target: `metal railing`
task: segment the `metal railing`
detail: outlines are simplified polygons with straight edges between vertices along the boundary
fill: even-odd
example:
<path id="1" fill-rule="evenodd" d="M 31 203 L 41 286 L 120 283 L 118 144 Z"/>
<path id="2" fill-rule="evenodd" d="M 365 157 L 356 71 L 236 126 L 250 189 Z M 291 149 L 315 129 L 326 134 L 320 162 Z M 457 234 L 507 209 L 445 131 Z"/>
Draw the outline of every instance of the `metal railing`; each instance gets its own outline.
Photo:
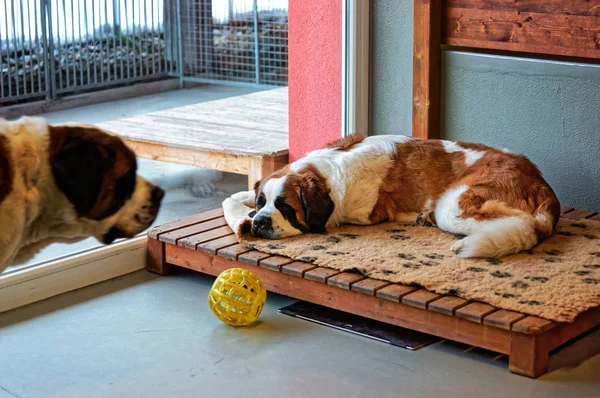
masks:
<path id="1" fill-rule="evenodd" d="M 52 100 L 67 94 L 161 78 L 178 73 L 172 54 L 177 53 L 167 47 L 165 37 L 165 26 L 174 30 L 175 25 L 163 23 L 165 17 L 169 17 L 163 0 L 1 0 L 0 8 L 0 103 L 14 102 L 35 98 L 44 98 Z"/>
<path id="2" fill-rule="evenodd" d="M 287 0 L 0 0 L 0 105 L 36 99 L 55 100 L 64 95 L 174 76 L 179 76 L 182 81 L 230 82 L 269 85 L 287 85 Z"/>

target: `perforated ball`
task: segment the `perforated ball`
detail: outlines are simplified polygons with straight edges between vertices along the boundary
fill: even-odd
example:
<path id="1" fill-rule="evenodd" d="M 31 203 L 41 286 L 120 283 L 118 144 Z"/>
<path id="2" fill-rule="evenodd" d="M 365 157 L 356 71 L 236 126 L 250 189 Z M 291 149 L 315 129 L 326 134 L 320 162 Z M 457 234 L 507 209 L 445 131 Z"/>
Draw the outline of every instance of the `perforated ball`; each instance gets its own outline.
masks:
<path id="1" fill-rule="evenodd" d="M 261 313 L 266 301 L 266 290 L 262 282 L 250 271 L 239 268 L 234 268 L 222 272 L 216 279 L 210 290 L 208 298 L 208 305 L 216 317 L 226 324 L 234 326 L 242 326 L 249 325 L 256 321 Z"/>

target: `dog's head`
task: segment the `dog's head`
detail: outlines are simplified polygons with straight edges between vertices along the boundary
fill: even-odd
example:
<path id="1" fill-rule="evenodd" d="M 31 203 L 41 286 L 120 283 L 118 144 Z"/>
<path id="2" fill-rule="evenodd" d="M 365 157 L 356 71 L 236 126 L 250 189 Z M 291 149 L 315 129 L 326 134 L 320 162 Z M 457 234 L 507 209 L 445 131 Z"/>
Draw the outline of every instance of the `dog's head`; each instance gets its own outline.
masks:
<path id="1" fill-rule="evenodd" d="M 100 241 L 108 244 L 119 238 L 130 238 L 149 227 L 157 216 L 164 191 L 136 174 L 137 164 L 135 155 L 120 138 L 91 125 L 63 125 L 49 127 L 49 161 L 56 186 L 73 206 L 78 221 L 92 226 L 94 236 Z"/>
<path id="2" fill-rule="evenodd" d="M 297 172 L 286 169 L 274 173 L 255 185 L 256 207 L 252 222 L 252 234 L 257 237 L 272 239 L 278 239 L 310 232 L 315 233 L 325 233 L 327 222 L 334 209 L 334 204 L 329 195 L 330 189 L 326 179 L 318 170 L 309 166 Z"/>

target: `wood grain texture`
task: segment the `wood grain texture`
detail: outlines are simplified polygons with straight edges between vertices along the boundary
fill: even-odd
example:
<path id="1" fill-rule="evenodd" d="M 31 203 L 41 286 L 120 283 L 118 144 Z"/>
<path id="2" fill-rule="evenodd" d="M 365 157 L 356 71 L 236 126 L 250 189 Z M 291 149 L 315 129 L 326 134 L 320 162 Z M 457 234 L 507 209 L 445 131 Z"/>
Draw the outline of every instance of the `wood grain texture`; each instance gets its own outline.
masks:
<path id="1" fill-rule="evenodd" d="M 463 299 L 455 296 L 444 296 L 439 299 L 429 303 L 427 308 L 432 311 L 439 312 L 451 316 L 453 316 L 456 310 L 464 306 L 468 303 L 468 300 Z"/>
<path id="2" fill-rule="evenodd" d="M 177 244 L 179 240 L 183 238 L 198 234 L 204 232 L 223 227 L 228 225 L 223 217 L 211 220 L 195 224 L 185 227 L 174 230 L 170 232 L 164 233 L 160 235 L 160 240 L 166 243 Z"/>
<path id="3" fill-rule="evenodd" d="M 233 235 L 229 235 L 227 236 L 210 241 L 199 244 L 196 249 L 199 250 L 204 251 L 211 254 L 216 254 L 218 250 L 231 246 L 238 244 L 237 236 Z"/>
<path id="4" fill-rule="evenodd" d="M 504 330 L 470 322 L 465 320 L 406 305 L 380 298 L 354 292 L 304 278 L 298 278 L 281 272 L 279 273 L 249 264 L 242 265 L 256 274 L 263 282 L 269 291 L 306 301 L 403 327 L 491 350 L 499 353 L 508 354 L 510 347 L 510 332 Z M 241 266 L 238 262 L 172 245 L 166 244 L 166 259 L 169 263 L 216 276 L 227 269 Z"/>
<path id="5" fill-rule="evenodd" d="M 219 238 L 231 235 L 233 235 L 233 232 L 229 226 L 225 225 L 220 227 L 201 232 L 196 234 L 184 237 L 177 240 L 177 244 L 184 247 L 192 249 L 196 249 L 198 245 Z"/>
<path id="6" fill-rule="evenodd" d="M 168 148 L 189 149 L 188 157 L 196 150 L 200 155 L 196 157 L 197 163 L 203 163 L 207 153 L 221 153 L 233 155 L 275 156 L 288 155 L 288 91 L 285 87 L 260 92 L 148 113 L 127 118 L 99 123 L 100 127 L 118 134 L 129 143 L 141 143 L 158 144 Z M 143 153 L 144 147 L 139 147 L 140 152 L 145 156 L 153 153 Z"/>
<path id="7" fill-rule="evenodd" d="M 511 330 L 513 324 L 522 319 L 526 317 L 526 315 L 517 312 L 505 310 L 502 309 L 492 313 L 484 318 L 483 322 L 488 325 L 498 327 L 507 330 Z"/>
<path id="8" fill-rule="evenodd" d="M 429 291 L 425 289 L 421 289 L 402 297 L 402 303 L 416 307 L 426 309 L 428 304 L 442 297 L 442 295 L 435 293 Z"/>
<path id="9" fill-rule="evenodd" d="M 547 372 L 549 361 L 549 351 L 542 341 L 537 336 L 518 333 L 511 333 L 510 344 L 509 367 L 510 371 L 514 373 L 529 377 L 536 378 Z"/>
<path id="10" fill-rule="evenodd" d="M 590 58 L 600 58 L 600 16 L 590 11 L 594 6 L 579 3 L 578 7 L 573 7 L 570 0 L 560 0 L 540 3 L 550 3 L 544 7 L 537 6 L 531 2 L 522 7 L 521 2 L 495 1 L 483 6 L 481 0 L 462 0 L 454 1 L 450 0 L 446 3 L 443 20 L 443 44 L 455 46 L 478 48 Z"/>
<path id="11" fill-rule="evenodd" d="M 552 328 L 557 325 L 554 322 L 533 316 L 527 316 L 527 317 L 513 324 L 512 331 L 520 333 L 529 334 L 537 334 L 543 332 Z"/>
<path id="12" fill-rule="evenodd" d="M 259 266 L 273 271 L 280 272 L 282 266 L 292 263 L 294 261 L 290 258 L 281 256 L 273 256 L 262 260 L 259 262 Z"/>
<path id="13" fill-rule="evenodd" d="M 329 268 L 321 267 L 316 268 L 309 271 L 305 272 L 304 277 L 306 279 L 314 281 L 321 283 L 327 283 L 327 279 L 332 276 L 340 273 L 340 271 Z"/>
<path id="14" fill-rule="evenodd" d="M 237 260 L 239 255 L 250 252 L 252 250 L 248 248 L 247 247 L 240 244 L 236 244 L 231 246 L 218 250 L 217 254 L 225 258 L 232 260 Z"/>
<path id="15" fill-rule="evenodd" d="M 441 47 L 441 36 L 442 2 L 429 0 L 414 0 L 413 56 L 412 136 L 420 139 L 439 138 L 440 134 L 440 115 Z"/>
<path id="16" fill-rule="evenodd" d="M 245 263 L 259 266 L 258 265 L 261 261 L 266 259 L 272 256 L 272 255 L 258 251 L 253 250 L 239 255 L 238 256 L 238 261 Z"/>
<path id="17" fill-rule="evenodd" d="M 308 263 L 296 261 L 286 265 L 282 267 L 281 271 L 285 274 L 297 277 L 304 277 L 305 272 L 309 271 L 318 267 Z"/>
<path id="18" fill-rule="evenodd" d="M 475 302 L 458 309 L 455 313 L 455 316 L 475 322 L 479 323 L 483 322 L 483 319 L 497 310 L 497 308 L 491 305 L 484 303 L 479 302 Z"/>
<path id="19" fill-rule="evenodd" d="M 147 254 L 146 269 L 151 272 L 161 275 L 167 275 L 170 271 L 171 266 L 166 262 L 165 257 L 165 243 L 155 239 L 148 238 L 147 243 Z"/>
<path id="20" fill-rule="evenodd" d="M 381 289 L 376 292 L 376 296 L 390 301 L 399 302 L 401 301 L 402 297 L 415 291 L 419 289 L 415 286 L 411 286 L 396 284 L 392 284 Z"/>
<path id="21" fill-rule="evenodd" d="M 566 213 L 562 218 L 578 221 L 583 219 L 586 218 L 594 216 L 597 213 L 584 210 L 573 210 L 573 211 Z"/>
<path id="22" fill-rule="evenodd" d="M 167 223 L 151 228 L 148 233 L 148 236 L 155 239 L 166 233 L 170 232 L 192 225 L 217 218 L 223 217 L 224 213 L 222 208 L 218 208 L 213 210 L 204 212 L 203 213 L 187 217 L 171 222 Z"/>
<path id="23" fill-rule="evenodd" d="M 327 284 L 338 287 L 343 289 L 350 290 L 351 286 L 356 282 L 366 279 L 364 275 L 354 272 L 342 272 L 333 276 L 327 279 Z"/>
<path id="24" fill-rule="evenodd" d="M 534 0 L 471 0 L 445 0 L 446 7 L 459 8 L 474 8 L 482 10 L 496 10 L 501 9 L 527 13 L 528 12 L 552 14 L 593 16 L 600 16 L 600 0 L 548 0 L 544 1 Z"/>
<path id="25" fill-rule="evenodd" d="M 369 278 L 361 280 L 351 285 L 351 290 L 354 291 L 372 296 L 375 296 L 377 291 L 387 286 L 391 285 L 391 283 L 386 281 L 379 280 Z"/>

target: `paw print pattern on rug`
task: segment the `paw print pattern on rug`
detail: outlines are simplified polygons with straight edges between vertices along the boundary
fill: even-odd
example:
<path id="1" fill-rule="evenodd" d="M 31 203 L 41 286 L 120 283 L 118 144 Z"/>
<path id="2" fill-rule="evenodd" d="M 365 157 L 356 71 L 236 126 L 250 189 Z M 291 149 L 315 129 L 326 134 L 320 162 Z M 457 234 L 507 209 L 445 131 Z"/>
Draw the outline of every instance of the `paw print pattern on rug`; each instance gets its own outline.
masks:
<path id="1" fill-rule="evenodd" d="M 397 234 L 398 233 L 402 233 L 407 231 L 404 229 L 387 229 L 386 232 Z"/>
<path id="2" fill-rule="evenodd" d="M 317 251 L 326 250 L 327 248 L 327 247 L 320 245 L 315 245 L 311 247 L 311 249 Z"/>
<path id="3" fill-rule="evenodd" d="M 343 233 L 338 235 L 348 238 L 354 240 L 361 236 L 359 234 Z"/>
<path id="4" fill-rule="evenodd" d="M 484 268 L 476 267 L 470 267 L 466 269 L 468 270 L 467 271 L 479 273 L 482 272 L 487 272 L 488 270 Z"/>
<path id="5" fill-rule="evenodd" d="M 326 238 L 326 242 L 331 243 L 340 243 L 341 241 L 341 239 L 337 237 L 333 236 Z"/>
<path id="6" fill-rule="evenodd" d="M 403 253 L 399 253 L 398 256 L 399 258 L 407 260 L 415 260 L 416 258 L 415 256 L 408 254 Z"/>
<path id="7" fill-rule="evenodd" d="M 410 239 L 410 237 L 402 235 L 392 235 L 391 238 L 395 240 L 399 240 L 402 241 Z"/>
<path id="8" fill-rule="evenodd" d="M 529 287 L 529 284 L 522 281 L 517 281 L 512 284 L 512 286 L 513 288 L 526 289 Z"/>
<path id="9" fill-rule="evenodd" d="M 527 276 L 523 279 L 528 280 L 533 282 L 537 282 L 546 283 L 549 279 L 549 278 L 541 276 Z"/>
<path id="10" fill-rule="evenodd" d="M 424 256 L 429 259 L 436 260 L 440 260 L 444 258 L 444 255 L 436 253 L 432 253 L 430 254 L 425 254 Z"/>
<path id="11" fill-rule="evenodd" d="M 498 271 L 494 271 L 491 275 L 496 278 L 509 278 L 513 275 L 507 272 Z"/>

